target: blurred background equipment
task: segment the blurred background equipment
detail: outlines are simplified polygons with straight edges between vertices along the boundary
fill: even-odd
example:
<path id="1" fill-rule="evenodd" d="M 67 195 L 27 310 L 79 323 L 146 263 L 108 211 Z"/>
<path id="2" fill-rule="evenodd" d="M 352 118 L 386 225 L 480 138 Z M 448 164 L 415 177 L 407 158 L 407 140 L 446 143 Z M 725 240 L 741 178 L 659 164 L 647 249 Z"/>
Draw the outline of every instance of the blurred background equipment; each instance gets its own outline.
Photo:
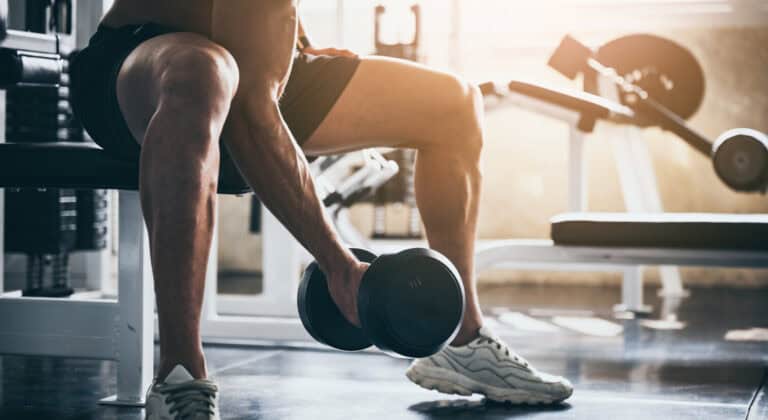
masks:
<path id="1" fill-rule="evenodd" d="M 740 129 L 726 132 L 714 143 L 684 121 L 695 113 L 701 103 L 704 93 L 704 79 L 701 67 L 689 51 L 669 40 L 655 36 L 642 34 L 621 37 L 604 45 L 595 52 L 571 36 L 565 36 L 549 61 L 550 66 L 571 79 L 583 74 L 583 89 L 590 93 L 598 93 L 598 77 L 615 84 L 620 101 L 636 113 L 627 122 L 640 126 L 656 126 L 675 134 L 705 156 L 712 159 L 715 171 L 723 182 L 736 191 L 751 192 L 765 192 L 768 187 L 768 145 L 765 134 L 749 129 Z"/>
<path id="2" fill-rule="evenodd" d="M 372 200 L 374 205 L 374 220 L 372 238 L 377 239 L 418 239 L 422 237 L 422 229 L 420 216 L 416 206 L 414 176 L 416 156 L 415 150 L 399 149 L 391 152 L 385 153 L 385 157 L 397 163 L 400 170 L 394 178 L 378 189 Z M 422 60 L 421 43 L 421 8 L 417 3 L 409 7 L 413 21 L 413 37 L 410 41 L 390 43 L 384 42 L 383 18 L 387 10 L 383 4 L 375 7 L 375 50 L 373 54 L 418 62 Z M 398 205 L 404 207 L 406 214 L 406 224 L 405 229 L 392 230 L 388 222 L 388 209 L 389 205 Z"/>
<path id="3" fill-rule="evenodd" d="M 643 33 L 624 35 L 602 44 L 594 54 L 597 61 L 612 69 L 627 82 L 644 90 L 651 97 L 683 119 L 688 120 L 698 111 L 704 98 L 706 83 L 702 66 L 689 49 L 676 42 L 661 36 Z M 593 72 L 585 72 L 585 91 L 596 94 L 598 93 L 595 83 L 597 74 Z M 627 106 L 628 93 L 623 93 L 620 99 Z"/>
<path id="4" fill-rule="evenodd" d="M 20 189 L 7 191 L 6 208 L 6 253 L 24 253 L 27 257 L 27 283 L 23 295 L 56 297 L 72 295 L 73 290 L 70 283 L 69 256 L 71 252 L 104 250 L 107 246 L 108 203 L 106 190 Z M 45 53 L 12 49 L 0 49 L 0 61 L 3 73 L 0 82 L 6 89 L 5 123 L 6 141 L 31 144 L 55 140 L 61 142 L 90 142 L 70 106 L 68 67 L 70 54 L 60 50 L 58 37 L 72 33 L 72 3 L 65 0 L 36 0 L 25 2 L 24 27 L 29 32 L 53 35 L 57 40 L 57 53 Z"/>

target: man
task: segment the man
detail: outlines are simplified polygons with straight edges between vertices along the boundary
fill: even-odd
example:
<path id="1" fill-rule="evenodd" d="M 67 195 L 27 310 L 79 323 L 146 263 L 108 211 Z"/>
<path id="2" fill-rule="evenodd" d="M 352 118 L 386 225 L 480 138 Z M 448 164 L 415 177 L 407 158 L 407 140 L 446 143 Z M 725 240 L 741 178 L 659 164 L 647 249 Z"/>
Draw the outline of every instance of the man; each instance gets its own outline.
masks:
<path id="1" fill-rule="evenodd" d="M 430 246 L 447 256 L 457 266 L 467 290 L 466 315 L 453 345 L 435 356 L 414 362 L 406 376 L 425 387 L 463 394 L 478 392 L 494 400 L 517 402 L 550 402 L 566 400 L 573 390 L 568 380 L 539 373 L 484 327 L 475 286 L 473 255 L 481 180 L 480 157 L 483 138 L 481 97 L 476 88 L 455 76 L 403 61 L 379 58 L 359 58 L 346 51 L 304 48 L 302 54 L 295 54 L 299 29 L 295 0 L 116 0 L 87 48 L 78 55 L 72 65 L 74 109 L 94 139 L 113 154 L 140 156 L 140 196 L 149 236 L 157 302 L 161 355 L 159 370 L 147 398 L 147 418 L 218 418 L 217 387 L 207 376 L 199 330 L 205 273 L 216 212 L 216 189 L 220 163 L 230 157 L 259 198 L 315 258 L 328 276 L 330 293 L 347 318 L 357 324 L 355 297 L 366 264 L 361 263 L 341 244 L 318 199 L 304 154 L 319 155 L 372 147 L 409 147 L 417 150 L 416 197 Z"/>

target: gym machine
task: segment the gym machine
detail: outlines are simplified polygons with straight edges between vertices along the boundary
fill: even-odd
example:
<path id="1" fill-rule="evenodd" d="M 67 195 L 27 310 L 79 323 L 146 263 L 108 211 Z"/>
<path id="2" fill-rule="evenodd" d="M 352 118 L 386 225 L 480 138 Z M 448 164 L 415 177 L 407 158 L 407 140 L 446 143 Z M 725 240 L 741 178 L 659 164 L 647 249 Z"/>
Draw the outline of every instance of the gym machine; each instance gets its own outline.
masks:
<path id="1" fill-rule="evenodd" d="M 371 200 L 374 205 L 373 239 L 418 239 L 422 237 L 421 219 L 416 205 L 414 178 L 416 153 L 412 150 L 400 149 L 386 153 L 387 157 L 398 164 L 400 171 L 393 179 L 378 190 Z M 410 8 L 414 31 L 413 37 L 409 42 L 384 43 L 383 28 L 383 18 L 387 12 L 386 6 L 381 5 L 375 7 L 375 54 L 417 62 L 422 61 L 421 50 L 421 7 L 417 4 L 413 4 Z M 405 231 L 393 233 L 387 231 L 387 206 L 391 204 L 399 204 L 405 207 L 407 220 Z"/>
<path id="2" fill-rule="evenodd" d="M 684 122 L 693 115 L 701 103 L 704 91 L 704 78 L 702 70 L 693 56 L 687 50 L 671 41 L 651 35 L 640 34 L 622 37 L 606 44 L 594 51 L 570 36 L 565 36 L 549 61 L 550 66 L 572 80 L 582 74 L 585 92 L 598 94 L 597 77 L 616 86 L 621 103 L 633 112 L 628 115 L 622 115 L 620 122 L 644 127 L 655 126 L 672 132 L 706 157 L 712 159 L 714 170 L 723 182 L 735 191 L 765 193 L 768 188 L 768 136 L 756 130 L 745 128 L 738 128 L 726 131 L 713 142 L 703 136 Z M 593 125 L 595 121 L 586 119 L 580 122 L 581 127 Z"/>
<path id="3" fill-rule="evenodd" d="M 719 177 L 735 191 L 766 191 L 767 142 L 764 134 L 750 129 L 729 130 L 712 143 L 684 122 L 698 109 L 703 97 L 704 81 L 703 71 L 691 53 L 679 44 L 654 35 L 638 34 L 617 38 L 594 51 L 566 36 L 549 61 L 550 65 L 570 78 L 582 74 L 582 90 L 561 89 L 518 80 L 501 83 L 483 83 L 481 87 L 489 107 L 511 104 L 560 120 L 569 125 L 569 212 L 552 218 L 550 241 L 511 240 L 484 241 L 478 246 L 477 265 L 479 271 L 498 266 L 513 268 L 571 267 L 623 272 L 622 303 L 616 311 L 643 314 L 651 309 L 643 304 L 642 265 L 660 265 L 663 296 L 678 299 L 687 295 L 674 265 L 766 267 L 768 255 L 763 242 L 768 215 L 664 214 L 649 153 L 640 131 L 643 127 L 656 126 L 674 133 L 713 161 Z M 583 151 L 586 136 L 594 131 L 597 121 L 602 121 L 597 138 L 609 133 L 628 213 L 587 213 L 586 168 Z"/>
<path id="4" fill-rule="evenodd" d="M 667 39 L 649 34 L 635 34 L 621 37 L 605 44 L 595 51 L 569 36 L 565 37 L 549 60 L 550 66 L 572 80 L 581 75 L 583 93 L 566 91 L 514 80 L 504 86 L 493 82 L 487 82 L 480 85 L 483 94 L 492 100 L 508 98 L 511 94 L 524 95 L 576 110 L 579 101 L 584 108 L 576 128 L 583 132 L 593 132 L 597 120 L 638 128 L 655 127 L 672 132 L 712 162 L 715 171 L 724 184 L 735 191 L 765 193 L 768 188 L 768 135 L 746 127 L 727 130 L 712 142 L 684 122 L 697 111 L 703 99 L 705 86 L 703 70 L 696 59 L 687 49 Z"/>
<path id="5" fill-rule="evenodd" d="M 66 142 L 89 142 L 79 122 L 74 117 L 70 106 L 67 70 L 69 54 L 73 46 L 73 27 L 72 2 L 63 0 L 14 2 L 15 7 L 11 17 L 16 27 L 23 27 L 27 33 L 48 34 L 55 38 L 55 51 L 51 53 L 4 48 L 0 50 L 0 66 L 3 70 L 2 82 L 6 88 L 5 125 L 6 140 L 11 142 L 32 143 L 53 139 Z M 27 296 L 60 297 L 70 296 L 74 291 L 70 283 L 70 254 L 80 251 L 100 251 L 107 247 L 108 203 L 106 190 L 47 189 L 10 189 L 6 192 L 5 217 L 5 253 L 23 253 L 27 259 L 26 282 L 22 295 Z"/>

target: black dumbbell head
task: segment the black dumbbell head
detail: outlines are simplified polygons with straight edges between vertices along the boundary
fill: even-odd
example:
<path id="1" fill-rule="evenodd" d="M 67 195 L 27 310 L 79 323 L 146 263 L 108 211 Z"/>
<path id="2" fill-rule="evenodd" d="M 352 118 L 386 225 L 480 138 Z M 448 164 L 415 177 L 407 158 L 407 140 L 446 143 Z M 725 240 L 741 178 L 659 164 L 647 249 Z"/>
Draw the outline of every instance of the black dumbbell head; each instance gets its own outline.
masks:
<path id="1" fill-rule="evenodd" d="M 371 346 L 371 342 L 366 336 L 363 329 L 359 328 L 347 321 L 330 296 L 325 275 L 320 269 L 317 263 L 313 262 L 306 269 L 299 285 L 297 304 L 300 318 L 305 328 L 314 339 L 322 343 L 341 350 L 352 351 L 362 350 Z M 363 250 L 353 249 L 353 253 L 362 261 L 371 262 L 376 258 L 375 254 Z"/>
<path id="2" fill-rule="evenodd" d="M 736 191 L 751 192 L 764 192 L 768 187 L 768 136 L 758 131 L 745 128 L 737 128 L 723 133 L 715 142 L 713 146 L 713 163 L 716 173 L 725 184 Z"/>
<path id="3" fill-rule="evenodd" d="M 460 276 L 451 262 L 439 253 L 429 249 L 415 248 L 391 255 L 383 255 L 374 262 L 364 276 L 358 296 L 358 308 L 362 326 L 371 342 L 384 351 L 414 358 L 426 357 L 438 352 L 454 338 L 458 331 L 464 314 L 464 291 Z"/>

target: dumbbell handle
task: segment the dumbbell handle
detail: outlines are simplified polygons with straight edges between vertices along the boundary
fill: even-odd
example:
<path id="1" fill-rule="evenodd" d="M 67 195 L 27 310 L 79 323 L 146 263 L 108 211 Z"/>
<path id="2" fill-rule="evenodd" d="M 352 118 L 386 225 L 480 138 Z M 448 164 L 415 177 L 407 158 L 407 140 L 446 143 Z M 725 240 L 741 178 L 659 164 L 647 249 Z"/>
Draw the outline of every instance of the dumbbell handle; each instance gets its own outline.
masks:
<path id="1" fill-rule="evenodd" d="M 713 147 L 712 142 L 688 126 L 682 118 L 655 100 L 642 88 L 629 82 L 617 74 L 614 69 L 606 66 L 593 58 L 589 58 L 587 62 L 589 67 L 600 75 L 607 78 L 616 84 L 623 91 L 628 94 L 627 106 L 634 109 L 640 115 L 650 117 L 659 123 L 660 128 L 673 132 L 695 149 L 706 156 L 711 158 Z"/>

